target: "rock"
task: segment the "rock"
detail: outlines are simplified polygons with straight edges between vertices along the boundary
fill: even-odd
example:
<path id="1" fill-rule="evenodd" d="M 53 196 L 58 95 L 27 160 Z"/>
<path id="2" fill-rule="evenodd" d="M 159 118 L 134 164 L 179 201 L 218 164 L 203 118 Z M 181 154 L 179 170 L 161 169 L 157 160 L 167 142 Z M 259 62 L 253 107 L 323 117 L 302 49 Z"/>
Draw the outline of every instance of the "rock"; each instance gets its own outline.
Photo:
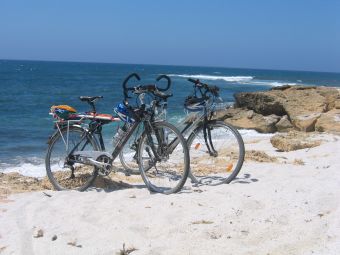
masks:
<path id="1" fill-rule="evenodd" d="M 340 109 L 340 98 L 337 98 L 334 103 L 334 108 L 336 109 Z"/>
<path id="2" fill-rule="evenodd" d="M 293 126 L 297 129 L 303 131 L 314 131 L 316 121 L 321 115 L 321 114 L 339 106 L 340 102 L 339 95 L 340 97 L 339 90 L 335 88 L 326 87 L 296 86 L 285 86 L 281 88 L 275 88 L 270 91 L 238 93 L 234 95 L 236 101 L 235 106 L 245 108 L 249 110 L 253 110 L 256 114 L 269 115 L 274 114 L 280 116 L 287 115 Z"/>
<path id="3" fill-rule="evenodd" d="M 302 149 L 306 148 L 310 148 L 318 146 L 322 143 L 321 142 L 320 140 L 315 140 L 312 135 L 308 133 L 293 131 L 291 131 L 285 134 L 278 134 L 273 136 L 270 140 L 273 146 L 279 150 L 282 151 L 290 151 Z"/>
<path id="4" fill-rule="evenodd" d="M 236 102 L 235 106 L 237 107 L 246 108 L 250 110 L 254 110 L 255 112 L 263 115 L 267 115 L 274 114 L 280 116 L 284 115 L 285 113 L 283 106 L 284 97 L 281 91 L 272 91 L 270 94 L 267 90 L 266 92 L 254 92 L 238 93 L 234 95 Z"/>
<path id="5" fill-rule="evenodd" d="M 225 112 L 225 116 L 224 122 L 232 125 L 238 128 L 250 129 L 254 129 L 259 132 L 264 133 L 272 133 L 276 131 L 275 124 L 279 121 L 279 117 L 273 114 L 268 116 L 264 116 L 260 114 L 255 113 L 254 111 L 245 109 L 237 108 L 230 108 Z"/>
<path id="6" fill-rule="evenodd" d="M 33 233 L 33 237 L 36 238 L 38 238 L 43 237 L 44 233 L 42 229 L 39 229 L 35 228 Z"/>
<path id="7" fill-rule="evenodd" d="M 288 116 L 286 115 L 282 117 L 275 125 L 277 129 L 278 132 L 287 132 L 295 129 L 294 128 L 294 127 L 288 118 Z"/>
<path id="8" fill-rule="evenodd" d="M 340 132 L 340 109 L 334 109 L 330 111 L 329 111 L 326 113 L 321 114 L 321 117 L 316 121 L 315 128 L 316 131 L 325 132 Z"/>
<path id="9" fill-rule="evenodd" d="M 308 113 L 310 114 L 298 115 L 293 115 L 292 118 L 292 122 L 295 127 L 299 130 L 301 131 L 310 132 L 315 130 L 315 124 L 317 120 L 321 115 L 321 113 Z"/>
<path id="10" fill-rule="evenodd" d="M 53 235 L 51 239 L 53 241 L 57 240 L 57 235 Z"/>

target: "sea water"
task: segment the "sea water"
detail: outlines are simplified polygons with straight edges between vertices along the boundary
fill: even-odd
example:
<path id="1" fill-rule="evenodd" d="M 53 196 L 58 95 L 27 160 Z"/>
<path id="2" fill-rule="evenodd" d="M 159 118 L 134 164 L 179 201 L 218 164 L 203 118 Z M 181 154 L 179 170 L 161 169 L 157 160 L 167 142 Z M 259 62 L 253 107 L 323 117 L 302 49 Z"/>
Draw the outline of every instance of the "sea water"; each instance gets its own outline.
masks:
<path id="1" fill-rule="evenodd" d="M 170 75 L 172 82 L 171 92 L 175 95 L 169 99 L 168 118 L 174 124 L 179 123 L 185 116 L 183 104 L 184 100 L 193 90 L 192 83 L 188 82 L 186 78 L 197 78 L 206 83 L 219 86 L 221 96 L 227 104 L 234 102 L 233 94 L 239 92 L 267 90 L 274 86 L 287 85 L 319 85 L 340 87 L 340 73 L 327 73 L 292 71 L 284 71 L 207 67 L 173 66 L 122 64 L 59 62 L 29 61 L 18 61 L 0 60 L 0 116 L 1 120 L 0 135 L 0 172 L 17 171 L 28 176 L 41 176 L 45 175 L 44 159 L 47 147 L 48 138 L 54 131 L 52 118 L 48 115 L 50 107 L 57 104 L 67 104 L 82 112 L 90 110 L 89 105 L 79 100 L 79 96 L 94 96 L 101 95 L 105 97 L 97 102 L 97 108 L 99 112 L 113 114 L 113 108 L 123 100 L 122 82 L 127 75 L 133 72 L 138 73 L 142 79 L 140 83 L 131 82 L 131 86 L 139 84 L 153 84 L 160 74 Z M 117 128 L 112 124 L 104 128 L 106 146 L 110 149 L 112 147 L 111 140 Z M 254 132 L 242 131 L 242 135 L 254 135 Z"/>

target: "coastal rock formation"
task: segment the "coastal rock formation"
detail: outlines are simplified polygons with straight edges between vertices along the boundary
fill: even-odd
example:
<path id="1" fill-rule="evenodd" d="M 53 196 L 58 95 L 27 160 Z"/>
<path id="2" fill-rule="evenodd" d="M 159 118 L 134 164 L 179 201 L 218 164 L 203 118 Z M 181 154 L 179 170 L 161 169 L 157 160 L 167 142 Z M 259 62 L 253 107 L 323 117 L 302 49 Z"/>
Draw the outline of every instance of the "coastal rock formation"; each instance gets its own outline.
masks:
<path id="1" fill-rule="evenodd" d="M 223 118 L 225 122 L 230 124 L 238 128 L 254 129 L 259 132 L 264 133 L 271 133 L 276 131 L 275 124 L 279 121 L 280 117 L 273 114 L 272 115 L 264 116 L 260 114 L 256 113 L 252 110 L 248 110 L 236 108 L 228 108 L 224 113 Z"/>
<path id="2" fill-rule="evenodd" d="M 252 128 L 261 132 L 286 132 L 294 129 L 301 131 L 311 132 L 316 130 L 316 124 L 318 121 L 317 130 L 322 131 L 336 132 L 340 129 L 339 112 L 332 109 L 340 109 L 340 97 L 339 90 L 335 88 L 327 87 L 299 86 L 294 86 L 284 85 L 286 86 L 276 87 L 268 91 L 238 93 L 234 95 L 236 101 L 234 110 L 227 110 L 223 116 L 224 121 L 232 124 L 240 128 Z"/>
<path id="3" fill-rule="evenodd" d="M 287 132 L 295 129 L 294 128 L 294 127 L 290 121 L 287 115 L 284 115 L 275 125 L 278 132 Z"/>
<path id="4" fill-rule="evenodd" d="M 270 140 L 270 141 L 273 146 L 274 147 L 280 151 L 286 151 L 286 152 L 290 151 L 319 146 L 321 144 L 321 140 L 316 139 L 309 133 L 295 131 L 291 131 L 285 134 L 278 134 L 273 136 Z"/>
<path id="5" fill-rule="evenodd" d="M 315 130 L 318 131 L 322 132 L 326 131 L 331 132 L 339 132 L 340 134 L 340 109 L 333 109 L 325 113 L 323 113 L 317 120 L 315 126 Z"/>

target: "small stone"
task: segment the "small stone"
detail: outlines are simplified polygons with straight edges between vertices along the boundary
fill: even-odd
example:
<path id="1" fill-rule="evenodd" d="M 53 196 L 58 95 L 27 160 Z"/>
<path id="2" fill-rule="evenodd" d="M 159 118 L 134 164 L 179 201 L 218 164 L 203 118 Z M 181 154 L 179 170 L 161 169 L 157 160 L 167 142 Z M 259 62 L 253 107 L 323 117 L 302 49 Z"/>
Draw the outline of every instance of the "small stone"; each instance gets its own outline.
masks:
<path id="1" fill-rule="evenodd" d="M 132 195 L 128 198 L 136 198 L 136 196 L 134 195 Z"/>
<path id="2" fill-rule="evenodd" d="M 71 246 L 77 247 L 78 248 L 82 248 L 82 245 L 77 244 L 77 240 L 76 240 L 66 243 Z"/>
<path id="3" fill-rule="evenodd" d="M 57 240 L 57 235 L 53 235 L 51 239 L 53 241 Z"/>
<path id="4" fill-rule="evenodd" d="M 38 238 L 43 237 L 44 233 L 42 229 L 35 229 L 33 235 L 34 238 Z"/>

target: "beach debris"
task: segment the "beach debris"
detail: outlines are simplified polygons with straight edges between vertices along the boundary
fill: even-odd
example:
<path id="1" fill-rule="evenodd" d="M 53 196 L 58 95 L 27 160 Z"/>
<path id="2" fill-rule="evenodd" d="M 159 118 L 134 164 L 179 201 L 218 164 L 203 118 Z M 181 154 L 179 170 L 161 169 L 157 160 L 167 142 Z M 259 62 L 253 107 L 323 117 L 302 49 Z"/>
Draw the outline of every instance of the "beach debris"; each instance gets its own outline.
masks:
<path id="1" fill-rule="evenodd" d="M 74 240 L 69 242 L 66 244 L 72 246 L 79 248 L 82 248 L 82 245 L 77 244 L 77 239 Z"/>
<path id="2" fill-rule="evenodd" d="M 249 231 L 245 230 L 241 230 L 241 233 L 244 235 L 248 235 L 249 233 Z"/>
<path id="3" fill-rule="evenodd" d="M 123 249 L 121 249 L 118 253 L 117 251 L 116 255 L 128 255 L 134 251 L 138 250 L 137 249 L 133 247 L 127 248 L 125 248 L 125 243 L 123 243 Z"/>
<path id="4" fill-rule="evenodd" d="M 202 193 L 204 191 L 200 189 L 194 189 L 193 191 L 198 193 Z"/>
<path id="5" fill-rule="evenodd" d="M 0 253 L 6 249 L 8 247 L 6 246 L 1 246 L 0 249 Z"/>
<path id="6" fill-rule="evenodd" d="M 213 224 L 214 222 L 213 221 L 205 220 L 197 220 L 199 221 L 194 221 L 190 223 L 192 224 Z"/>
<path id="7" fill-rule="evenodd" d="M 53 235 L 51 239 L 53 241 L 57 240 L 57 235 Z"/>
<path id="8" fill-rule="evenodd" d="M 267 163 L 273 162 L 277 162 L 278 160 L 278 158 L 276 157 L 270 156 L 266 153 L 264 151 L 254 150 L 248 150 L 250 151 L 246 151 L 245 160 L 248 161 L 265 162 L 269 162 Z"/>
<path id="9" fill-rule="evenodd" d="M 198 206 L 204 206 L 200 203 L 198 203 Z"/>
<path id="10" fill-rule="evenodd" d="M 301 159 L 294 159 L 293 164 L 296 165 L 305 165 L 305 162 Z"/>
<path id="11" fill-rule="evenodd" d="M 216 232 L 211 232 L 210 235 L 210 239 L 218 239 L 222 237 L 222 234 L 214 233 Z"/>
<path id="12" fill-rule="evenodd" d="M 175 204 L 172 202 L 169 204 L 172 206 Z"/>
<path id="13" fill-rule="evenodd" d="M 45 192 L 43 192 L 44 195 L 48 197 L 52 197 L 53 196 Z"/>
<path id="14" fill-rule="evenodd" d="M 145 206 L 145 208 L 151 208 L 151 206 Z"/>
<path id="15" fill-rule="evenodd" d="M 44 233 L 44 231 L 43 230 L 39 228 L 35 228 L 33 233 L 33 237 L 36 238 L 38 238 L 43 237 Z"/>
<path id="16" fill-rule="evenodd" d="M 136 195 L 132 195 L 128 198 L 136 198 Z"/>
<path id="17" fill-rule="evenodd" d="M 316 215 L 319 216 L 321 218 L 327 215 L 328 214 L 330 214 L 330 211 L 328 211 L 324 213 L 320 213 Z"/>

